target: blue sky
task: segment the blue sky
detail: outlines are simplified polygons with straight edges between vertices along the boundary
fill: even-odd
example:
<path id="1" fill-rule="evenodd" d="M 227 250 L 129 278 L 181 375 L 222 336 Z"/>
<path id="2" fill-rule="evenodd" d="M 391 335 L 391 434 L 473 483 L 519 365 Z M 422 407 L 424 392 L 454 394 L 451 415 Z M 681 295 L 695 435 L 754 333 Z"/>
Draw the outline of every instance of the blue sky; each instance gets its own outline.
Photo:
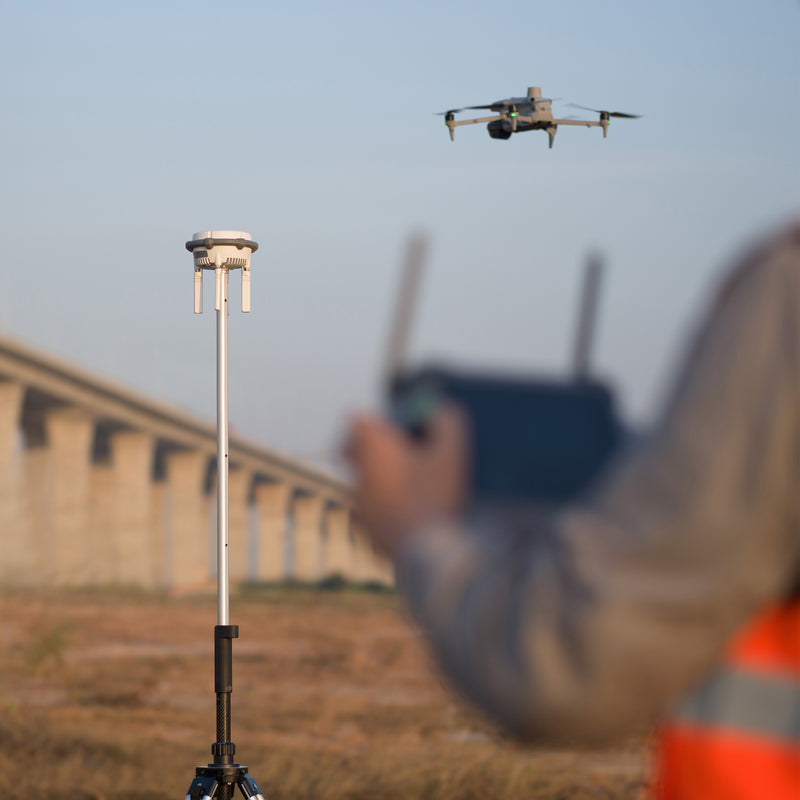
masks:
<path id="1" fill-rule="evenodd" d="M 722 267 L 752 237 L 800 214 L 800 55 L 800 4 L 794 0 L 652 4 L 630 2 L 380 3 L 139 2 L 135 4 L 96 2 L 4 3 L 2 186 L 0 197 L 6 265 L 0 277 L 0 331 L 210 419 L 214 416 L 214 314 L 192 315 L 192 264 L 182 244 L 196 231 L 210 228 L 248 230 L 261 246 L 253 261 L 253 313 L 230 316 L 231 424 L 240 434 L 303 457 L 332 451 L 351 409 L 379 405 L 378 380 L 404 241 L 411 230 L 426 230 L 433 243 L 412 344 L 412 357 L 558 374 L 567 368 L 582 264 L 591 248 L 604 252 L 608 266 L 596 350 L 597 371 L 617 384 L 627 417 L 643 421 L 653 414 L 684 341 Z M 491 141 L 483 126 L 460 127 L 452 144 L 436 111 L 522 94 L 539 85 L 560 114 L 576 113 L 568 102 L 644 115 L 638 120 L 613 120 L 606 141 L 597 129 L 560 128 L 551 152 L 541 131 Z"/>

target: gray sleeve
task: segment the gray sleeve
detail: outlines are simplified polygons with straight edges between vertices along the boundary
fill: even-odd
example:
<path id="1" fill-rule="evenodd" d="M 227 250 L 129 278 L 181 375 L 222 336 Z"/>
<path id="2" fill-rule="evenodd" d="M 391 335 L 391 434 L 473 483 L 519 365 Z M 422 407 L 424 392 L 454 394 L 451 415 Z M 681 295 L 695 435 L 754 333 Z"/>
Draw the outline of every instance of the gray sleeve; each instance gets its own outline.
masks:
<path id="1" fill-rule="evenodd" d="M 594 745 L 645 729 L 712 667 L 730 635 L 757 609 L 797 588 L 800 567 L 798 437 L 800 410 L 800 232 L 795 230 L 749 256 L 727 281 L 694 344 L 662 421 L 646 443 L 619 459 L 585 501 L 548 519 L 513 518 L 497 512 L 432 527 L 411 537 L 397 559 L 398 582 L 446 672 L 461 691 L 511 733 L 542 744 Z"/>

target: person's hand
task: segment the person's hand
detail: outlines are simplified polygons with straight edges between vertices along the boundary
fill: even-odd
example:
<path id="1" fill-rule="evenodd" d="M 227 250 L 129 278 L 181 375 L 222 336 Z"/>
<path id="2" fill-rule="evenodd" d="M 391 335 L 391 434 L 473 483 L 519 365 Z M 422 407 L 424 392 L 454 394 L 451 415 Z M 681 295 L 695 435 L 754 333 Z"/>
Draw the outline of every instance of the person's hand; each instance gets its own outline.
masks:
<path id="1" fill-rule="evenodd" d="M 397 427 L 378 417 L 365 415 L 355 418 L 351 425 L 344 454 L 355 474 L 355 513 L 377 551 L 391 558 L 395 556 L 400 544 L 427 524 L 456 516 L 463 508 L 466 499 L 469 458 L 466 426 L 461 412 L 451 406 L 436 415 L 423 440 L 414 440 Z"/>

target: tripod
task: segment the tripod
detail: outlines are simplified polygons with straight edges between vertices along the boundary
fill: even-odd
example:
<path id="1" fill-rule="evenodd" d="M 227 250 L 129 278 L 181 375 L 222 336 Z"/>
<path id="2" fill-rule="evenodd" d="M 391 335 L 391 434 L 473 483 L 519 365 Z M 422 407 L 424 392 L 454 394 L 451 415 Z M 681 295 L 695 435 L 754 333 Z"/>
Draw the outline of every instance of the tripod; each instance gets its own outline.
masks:
<path id="1" fill-rule="evenodd" d="M 231 739 L 232 641 L 238 637 L 238 626 L 229 624 L 228 526 L 228 374 L 227 351 L 229 269 L 242 269 L 242 312 L 250 312 L 250 256 L 258 247 L 249 234 L 236 231 L 208 231 L 195 234 L 184 246 L 192 254 L 195 267 L 194 290 L 194 312 L 202 314 L 202 278 L 204 269 L 213 269 L 215 273 L 215 307 L 217 314 L 217 624 L 214 629 L 214 653 L 216 708 L 216 739 L 211 748 L 213 762 L 205 766 L 198 766 L 185 800 L 232 800 L 234 787 L 238 785 L 243 797 L 254 800 L 265 800 L 256 782 L 248 773 L 247 767 L 234 762 L 235 746 Z"/>

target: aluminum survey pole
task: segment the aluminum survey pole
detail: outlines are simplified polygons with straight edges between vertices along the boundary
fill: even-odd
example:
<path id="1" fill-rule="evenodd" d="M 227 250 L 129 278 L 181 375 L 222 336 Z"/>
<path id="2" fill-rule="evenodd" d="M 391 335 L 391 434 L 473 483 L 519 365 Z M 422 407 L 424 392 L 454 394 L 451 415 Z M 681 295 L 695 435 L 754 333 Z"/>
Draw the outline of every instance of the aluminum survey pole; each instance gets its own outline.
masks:
<path id="1" fill-rule="evenodd" d="M 216 738 L 211 748 L 214 762 L 196 768 L 196 774 L 185 800 L 231 800 L 237 785 L 244 796 L 253 800 L 265 800 L 255 780 L 247 774 L 247 767 L 235 762 L 236 745 L 231 741 L 231 696 L 233 689 L 232 641 L 239 636 L 239 626 L 229 624 L 229 509 L 228 362 L 229 270 L 240 269 L 242 276 L 242 312 L 250 312 L 250 255 L 259 248 L 247 232 L 235 231 L 210 231 L 195 233 L 185 246 L 192 255 L 194 264 L 194 310 L 196 314 L 202 313 L 203 287 L 203 270 L 213 270 L 215 275 L 215 308 L 217 316 L 217 622 L 214 631 L 214 687 L 216 698 Z"/>
<path id="2" fill-rule="evenodd" d="M 229 625 L 229 512 L 229 504 L 228 491 L 229 487 L 228 396 L 228 295 L 229 271 L 218 264 L 215 270 L 215 305 L 217 317 L 217 611 L 217 625 Z"/>
<path id="3" fill-rule="evenodd" d="M 202 313 L 203 297 L 203 270 L 213 270 L 215 275 L 215 308 L 217 316 L 217 586 L 218 626 L 229 625 L 229 482 L 228 329 L 229 307 L 229 271 L 240 268 L 242 277 L 242 312 L 250 312 L 250 256 L 259 248 L 247 232 L 235 231 L 206 231 L 194 234 L 193 240 L 186 242 L 186 249 L 192 253 L 195 271 L 194 280 L 194 310 L 196 314 Z"/>

